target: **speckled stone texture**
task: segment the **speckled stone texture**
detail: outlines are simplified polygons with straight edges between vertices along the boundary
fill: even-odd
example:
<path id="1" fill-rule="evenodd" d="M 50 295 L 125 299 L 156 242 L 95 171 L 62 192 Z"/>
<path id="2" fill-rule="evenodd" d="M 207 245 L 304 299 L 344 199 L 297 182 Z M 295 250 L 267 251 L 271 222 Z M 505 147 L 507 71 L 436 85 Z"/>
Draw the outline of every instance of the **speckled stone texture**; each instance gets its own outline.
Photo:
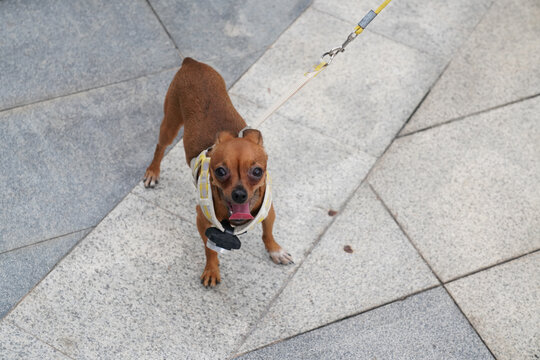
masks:
<path id="1" fill-rule="evenodd" d="M 360 40 L 350 44 L 346 51 L 335 59 L 332 65 L 303 88 L 301 94 L 290 99 L 278 112 L 296 123 L 304 125 L 348 145 L 359 149 L 374 156 L 380 155 L 403 125 L 437 77 L 442 68 L 441 62 L 434 57 L 402 45 L 377 34 L 366 32 Z M 281 96 L 291 90 L 292 86 L 311 68 L 324 51 L 343 42 L 344 38 L 351 30 L 350 24 L 327 14 L 309 8 L 250 69 L 230 91 L 234 94 L 239 95 L 256 103 L 265 109 Z M 325 24 L 322 32 L 320 24 Z"/>
<path id="2" fill-rule="evenodd" d="M 261 127 L 269 155 L 277 216 L 274 232 L 277 241 L 292 254 L 297 263 L 283 267 L 271 263 L 262 243 L 260 228 L 241 237 L 242 249 L 220 256 L 222 284 L 206 290 L 198 279 L 205 265 L 204 248 L 194 223 L 195 191 L 180 144 L 164 158 L 160 183 L 155 190 L 145 190 L 139 182 L 152 157 L 158 135 L 165 92 L 183 56 L 191 56 L 215 66 L 227 80 L 235 106 L 250 124 L 309 69 L 324 51 L 341 44 L 358 20 L 379 2 L 340 0 L 318 1 L 308 9 L 309 0 L 245 1 L 127 0 L 111 3 L 95 0 L 82 4 L 46 1 L 34 4 L 7 0 L 0 5 L 0 82 L 10 82 L 0 92 L 0 181 L 7 185 L 0 196 L 0 277 L 7 275 L 8 309 L 31 287 L 76 240 L 67 237 L 36 244 L 40 241 L 96 226 L 0 323 L 0 359 L 22 358 L 127 359 L 227 359 L 276 341 L 284 341 L 247 356 L 255 358 L 364 359 L 488 359 L 492 357 L 470 323 L 502 359 L 538 356 L 538 250 L 540 246 L 540 147 L 538 69 L 533 57 L 538 51 L 538 4 L 530 0 L 394 1 L 342 55 Z M 424 98 L 409 126 L 440 124 L 458 113 L 468 114 L 511 101 L 518 103 L 400 138 L 388 146 Z M 447 285 L 469 322 L 437 279 L 430 267 Z M 459 54 L 427 96 L 453 54 Z M 447 93 L 451 101 L 436 100 Z M 9 283 L 16 276 L 22 283 Z M 127 197 L 102 219 L 128 193 Z"/>
<path id="3" fill-rule="evenodd" d="M 405 134 L 450 120 L 517 100 L 540 93 L 540 63 L 538 59 L 540 52 L 540 3 L 536 0 L 501 0 L 495 2 L 485 17 L 472 34 L 430 93 L 421 106 L 401 133 Z"/>
<path id="4" fill-rule="evenodd" d="M 152 156 L 157 141 L 159 124 L 163 115 L 162 105 L 166 90 L 174 74 L 173 70 L 111 86 L 0 113 L 0 157 L 2 161 L 1 182 L 8 185 L 0 193 L 0 252 L 16 248 L 90 227 L 95 226 L 141 178 Z"/>
<path id="5" fill-rule="evenodd" d="M 479 0 L 475 1 L 461 0 L 433 0 L 429 1 L 417 0 L 409 0 L 405 1 L 393 1 L 368 25 L 367 30 L 390 38 L 404 44 L 448 61 L 475 27 L 492 4 L 494 0 Z M 371 9 L 375 10 L 382 2 L 377 0 L 315 0 L 313 6 L 316 8 L 350 22 L 354 27 Z"/>
<path id="6" fill-rule="evenodd" d="M 182 58 L 167 34 L 169 30 L 188 55 L 209 60 L 221 70 L 230 83 L 244 72 L 277 37 L 309 4 L 309 0 L 281 1 L 270 4 L 258 1 L 243 2 L 187 1 L 181 2 L 153 1 L 159 14 L 155 13 L 150 3 L 144 0 L 122 0 L 113 2 L 94 0 L 76 3 L 63 0 L 34 2 L 8 0 L 0 2 L 0 149 L 2 163 L 1 181 L 8 185 L 0 197 L 0 253 L 96 225 L 138 182 L 150 160 L 157 140 L 165 92 Z M 30 278 L 37 280 L 54 264 L 47 251 L 32 253 L 33 276 L 16 276 L 7 271 L 2 274 L 10 292 L 9 296 L 1 296 L 0 315 L 17 302 L 22 290 L 31 288 Z M 18 252 L 7 254 L 3 257 L 8 264 L 19 264 Z M 169 29 L 165 29 L 158 16 L 169 19 Z M 213 54 L 210 59 L 203 58 L 208 54 Z"/>
<path id="7" fill-rule="evenodd" d="M 446 281 L 531 251 L 540 248 L 540 153 L 540 130 L 538 119 L 540 112 L 540 97 L 526 101 L 402 138 L 396 141 L 371 173 L 369 181 L 403 227 L 424 257 L 442 279 Z"/>
<path id="8" fill-rule="evenodd" d="M 70 358 L 34 337 L 26 333 L 11 323 L 4 321 L 0 321 L 0 358 L 8 360 L 66 360 Z"/>
<path id="9" fill-rule="evenodd" d="M 278 37 L 310 4 L 311 0 L 279 0 L 262 2 L 258 0 L 236 0 L 232 1 L 204 0 L 193 1 L 187 0 L 150 0 L 151 4 L 178 46 L 183 56 L 190 56 L 214 66 L 224 77 L 228 86 L 232 85 L 264 52 Z"/>
<path id="10" fill-rule="evenodd" d="M 22 1 L 7 0 L 0 2 L 0 80 L 0 109 L 26 104 L 136 77 L 180 65 L 181 58 L 146 1 L 119 0 L 115 1 L 97 0 L 74 2 L 68 0 Z"/>
<path id="11" fill-rule="evenodd" d="M 92 229 L 88 229 L 68 235 L 46 241 L 27 247 L 0 254 L 0 295 L 0 317 L 1 319 L 11 308 L 15 304 L 29 291 L 33 288 L 36 283 L 43 278 L 62 257 L 79 241 Z"/>
<path id="12" fill-rule="evenodd" d="M 94 231 L 90 234 L 5 318 L 70 356 L 79 359 L 183 358 L 214 359 L 226 358 L 261 314 L 286 277 L 286 268 L 239 251 L 221 257 L 221 269 L 222 283 L 215 289 L 205 289 L 198 279 L 205 265 L 204 248 L 195 226 L 133 195 L 128 195 Z"/>
<path id="13" fill-rule="evenodd" d="M 498 359 L 505 360 L 536 359 L 540 358 L 540 251 L 536 252 L 518 259 L 458 280 L 447 285 L 450 292 L 472 324 Z"/>
<path id="14" fill-rule="evenodd" d="M 280 116 L 276 115 L 261 127 L 265 149 L 269 156 L 269 170 L 272 177 L 274 204 L 277 216 L 275 226 L 275 236 L 277 241 L 292 254 L 295 260 L 300 260 L 332 219 L 328 214 L 328 210 L 333 209 L 339 210 L 367 174 L 375 159 L 367 154 L 351 148 L 328 136 L 323 135 Z M 185 157 L 183 148 L 176 147 L 164 160 L 162 170 L 162 179 L 155 189 L 146 189 L 141 185 L 134 189 L 134 193 L 192 222 L 195 220 L 196 192 Z M 241 237 L 243 247 L 255 255 L 268 258 L 260 239 L 260 229 Z M 233 96 L 237 108 L 248 120 L 258 110 L 254 105 Z"/>
<path id="15" fill-rule="evenodd" d="M 338 360 L 347 359 L 453 359 L 457 360 L 468 359 L 494 359 L 448 295 L 442 288 L 437 288 L 357 316 L 313 331 L 245 355 L 238 358 L 243 360 L 254 359 L 299 359 L 311 360 L 334 359 Z"/>
<path id="16" fill-rule="evenodd" d="M 388 213 L 367 186 L 363 185 L 326 233 L 255 329 L 247 339 L 240 351 L 245 352 L 281 339 L 295 335 L 391 301 L 395 299 L 438 284 L 436 279 Z M 343 250 L 347 245 L 353 250 L 348 252 Z"/>

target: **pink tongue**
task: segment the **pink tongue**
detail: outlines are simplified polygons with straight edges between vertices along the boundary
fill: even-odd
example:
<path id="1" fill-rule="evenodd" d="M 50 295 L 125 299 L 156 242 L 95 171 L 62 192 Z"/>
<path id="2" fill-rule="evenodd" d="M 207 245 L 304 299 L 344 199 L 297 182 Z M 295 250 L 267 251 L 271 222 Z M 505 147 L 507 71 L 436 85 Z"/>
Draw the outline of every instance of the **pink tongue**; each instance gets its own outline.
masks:
<path id="1" fill-rule="evenodd" d="M 248 220 L 253 219 L 253 217 L 250 213 L 249 207 L 249 203 L 244 203 L 246 204 L 231 204 L 231 208 L 232 214 L 229 218 L 231 220 Z"/>

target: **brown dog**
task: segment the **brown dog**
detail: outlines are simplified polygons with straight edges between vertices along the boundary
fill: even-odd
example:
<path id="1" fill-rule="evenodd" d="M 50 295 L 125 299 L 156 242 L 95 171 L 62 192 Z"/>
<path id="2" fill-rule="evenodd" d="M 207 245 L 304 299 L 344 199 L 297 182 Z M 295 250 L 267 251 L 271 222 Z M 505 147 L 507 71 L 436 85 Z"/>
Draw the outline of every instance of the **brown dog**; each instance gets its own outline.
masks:
<path id="1" fill-rule="evenodd" d="M 245 130 L 242 138 L 237 137 L 239 132 L 246 127 L 246 123 L 234 108 L 227 93 L 225 81 L 213 68 L 187 57 L 169 87 L 164 104 L 164 116 L 160 129 L 159 139 L 152 162 L 146 171 L 144 179 L 145 188 L 153 188 L 158 182 L 161 161 L 165 150 L 173 141 L 182 125 L 184 126 L 184 147 L 188 164 L 203 151 L 213 146 L 208 155 L 210 159 L 210 179 L 216 218 L 221 221 L 228 218 L 236 213 L 249 211 L 252 216 L 258 213 L 264 198 L 265 191 L 267 156 L 263 147 L 262 134 L 257 130 Z M 207 241 L 206 230 L 213 225 L 202 213 L 201 207 L 197 204 L 197 227 L 205 245 L 206 265 L 200 279 L 204 286 L 214 286 L 220 282 L 219 263 L 217 253 L 206 246 Z M 263 223 L 263 242 L 273 261 L 278 264 L 292 264 L 292 258 L 274 239 L 272 232 L 275 215 L 273 205 Z M 248 220 L 231 220 L 231 225 L 240 226 Z"/>

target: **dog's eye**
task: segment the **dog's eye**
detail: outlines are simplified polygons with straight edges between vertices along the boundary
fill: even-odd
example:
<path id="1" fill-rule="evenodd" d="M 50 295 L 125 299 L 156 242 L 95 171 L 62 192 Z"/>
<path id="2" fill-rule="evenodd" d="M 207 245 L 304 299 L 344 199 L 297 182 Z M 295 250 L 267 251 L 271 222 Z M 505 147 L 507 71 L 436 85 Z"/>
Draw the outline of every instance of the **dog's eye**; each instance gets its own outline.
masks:
<path id="1" fill-rule="evenodd" d="M 264 173 L 264 170 L 261 168 L 259 167 L 255 167 L 251 169 L 249 173 L 250 176 L 256 179 L 260 179 Z"/>
<path id="2" fill-rule="evenodd" d="M 223 167 L 219 167 L 214 170 L 214 172 L 215 174 L 218 179 L 223 180 L 228 177 L 228 173 L 229 174 L 227 169 Z"/>

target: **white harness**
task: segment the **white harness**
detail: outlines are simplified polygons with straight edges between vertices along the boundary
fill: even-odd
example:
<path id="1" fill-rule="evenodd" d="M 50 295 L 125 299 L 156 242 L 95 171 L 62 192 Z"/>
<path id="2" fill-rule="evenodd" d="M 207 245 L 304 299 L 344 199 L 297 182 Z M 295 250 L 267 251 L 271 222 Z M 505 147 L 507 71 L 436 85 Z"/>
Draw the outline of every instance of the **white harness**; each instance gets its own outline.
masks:
<path id="1" fill-rule="evenodd" d="M 210 157 L 206 157 L 208 149 L 202 151 L 198 156 L 190 161 L 190 167 L 192 172 L 194 183 L 198 191 L 198 202 L 204 215 L 212 225 L 222 231 L 226 231 L 215 215 L 210 179 Z M 266 188 L 263 201 L 259 211 L 254 218 L 245 224 L 238 226 L 234 226 L 234 235 L 242 234 L 253 229 L 255 225 L 261 223 L 267 216 L 272 204 L 271 183 L 271 179 L 267 170 L 266 175 Z"/>

